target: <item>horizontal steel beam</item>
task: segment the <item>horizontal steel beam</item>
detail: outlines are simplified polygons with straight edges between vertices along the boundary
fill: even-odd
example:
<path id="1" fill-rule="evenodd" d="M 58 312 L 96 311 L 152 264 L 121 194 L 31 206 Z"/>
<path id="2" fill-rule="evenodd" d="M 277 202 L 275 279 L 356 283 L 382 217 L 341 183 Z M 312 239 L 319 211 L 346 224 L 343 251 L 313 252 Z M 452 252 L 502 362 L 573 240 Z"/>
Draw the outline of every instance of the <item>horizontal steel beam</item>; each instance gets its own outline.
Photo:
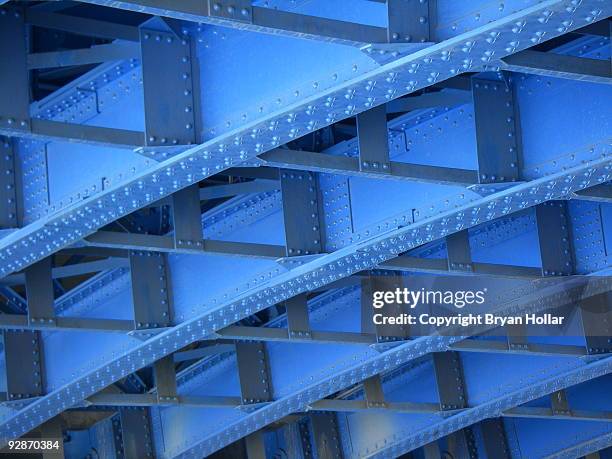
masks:
<path id="1" fill-rule="evenodd" d="M 503 412 L 503 417 L 529 418 L 542 419 L 552 419 L 583 421 L 608 422 L 612 422 L 612 412 L 608 411 L 599 411 L 572 409 L 569 414 L 564 414 L 554 413 L 551 408 L 535 407 L 517 407 Z"/>
<path id="2" fill-rule="evenodd" d="M 139 35 L 138 28 L 121 24 L 80 17 L 42 11 L 30 8 L 26 9 L 26 21 L 29 25 L 63 31 L 80 35 L 88 36 L 106 39 L 120 39 L 135 42 L 139 42 Z"/>
<path id="3" fill-rule="evenodd" d="M 377 265 L 381 269 L 394 270 L 398 271 L 439 273 L 450 272 L 448 259 L 444 258 L 421 258 L 408 255 L 402 255 Z M 472 274 L 495 275 L 509 277 L 527 278 L 538 277 L 542 276 L 542 270 L 538 267 L 532 267 L 485 263 L 474 262 L 470 263 L 471 271 L 462 271 L 462 274 Z"/>
<path id="4" fill-rule="evenodd" d="M 210 240 L 193 241 L 193 247 L 176 246 L 174 238 L 170 236 L 166 236 L 105 231 L 100 231 L 86 237 L 84 242 L 89 246 L 116 249 L 124 249 L 145 251 L 190 253 L 197 254 L 213 254 L 272 259 L 278 259 L 286 256 L 285 247 L 276 245 L 238 242 Z"/>
<path id="5" fill-rule="evenodd" d="M 384 402 L 379 406 L 370 406 L 366 400 L 322 399 L 310 405 L 308 410 L 340 412 L 356 412 L 365 411 L 374 412 L 379 411 L 394 412 L 400 414 L 437 414 L 447 416 L 459 413 L 468 409 L 441 410 L 439 403 L 386 402 Z M 552 419 L 558 420 L 606 422 L 612 422 L 612 411 L 573 410 L 568 414 L 555 414 L 551 408 L 545 408 L 520 406 L 502 411 L 501 416 L 513 418 Z"/>
<path id="6" fill-rule="evenodd" d="M 507 57 L 501 58 L 505 69 L 516 72 L 591 82 L 612 84 L 612 67 L 609 59 L 605 60 L 586 58 L 529 50 L 525 50 Z"/>
<path id="7" fill-rule="evenodd" d="M 94 406 L 148 406 L 171 405 L 180 405 L 198 407 L 226 407 L 235 408 L 241 406 L 241 397 L 217 396 L 178 396 L 177 399 L 165 402 L 159 400 L 157 394 L 138 394 L 116 393 L 99 393 L 90 397 L 85 401 L 85 405 Z"/>
<path id="8" fill-rule="evenodd" d="M 175 362 L 182 362 L 186 361 L 197 360 L 219 354 L 229 352 L 235 352 L 235 344 L 224 344 L 223 343 L 189 350 L 180 351 L 173 354 L 173 358 Z"/>
<path id="9" fill-rule="evenodd" d="M 86 262 L 54 267 L 51 272 L 52 278 L 54 279 L 58 279 L 94 273 L 106 270 L 129 266 L 126 259 L 120 258 L 108 258 L 106 259 Z M 8 276 L 4 278 L 0 279 L 0 284 L 8 285 L 23 284 L 25 283 L 25 275 L 21 273 Z"/>
<path id="10" fill-rule="evenodd" d="M 68 317 L 61 316 L 50 319 L 28 319 L 28 315 L 4 314 L 0 314 L 0 329 L 38 330 L 51 331 L 55 330 L 62 331 L 92 331 L 118 333 L 126 333 L 135 329 L 133 320 Z"/>
<path id="11" fill-rule="evenodd" d="M 591 201 L 606 203 L 612 203 L 612 183 L 604 183 L 586 189 L 577 191 L 571 195 L 572 199 L 575 199 Z"/>
<path id="12" fill-rule="evenodd" d="M 472 97 L 469 91 L 446 90 L 448 91 L 433 92 L 411 97 L 403 97 L 389 102 L 386 106 L 386 110 L 387 114 L 400 113 L 443 106 L 452 106 L 472 103 Z"/>
<path id="13" fill-rule="evenodd" d="M 83 0 L 90 3 L 141 12 L 158 16 L 214 25 L 277 35 L 283 35 L 299 38 L 327 41 L 356 46 L 362 46 L 368 43 L 387 43 L 387 32 L 386 28 L 301 14 L 257 6 L 234 7 L 231 11 L 225 6 L 220 3 L 218 9 L 214 7 L 216 3 L 189 1 L 174 2 L 167 0 L 137 0 L 125 1 L 95 0 Z M 211 10 L 209 4 L 214 6 Z"/>
<path id="14" fill-rule="evenodd" d="M 397 162 L 391 161 L 389 169 L 386 173 L 373 173 L 360 170 L 358 158 L 303 151 L 299 151 L 279 148 L 263 154 L 259 156 L 263 165 L 288 169 L 304 170 L 316 172 L 332 173 L 344 175 L 369 177 L 383 179 L 406 180 L 427 183 L 462 185 L 471 185 L 478 182 L 478 173 L 474 170 L 441 167 Z"/>
<path id="15" fill-rule="evenodd" d="M 288 329 L 273 327 L 274 328 L 241 326 L 230 326 L 215 332 L 216 338 L 225 339 L 253 341 L 282 342 L 296 342 L 318 344 L 377 344 L 377 339 L 375 334 L 349 332 L 321 331 L 313 331 L 298 333 L 290 335 Z M 515 349 L 510 348 L 507 341 L 498 341 L 471 339 L 466 339 L 451 345 L 450 349 L 466 352 L 499 353 L 514 354 L 582 356 L 588 355 L 586 348 L 582 346 L 529 343 L 524 347 Z M 398 344 L 402 341 L 393 341 Z"/>
<path id="16" fill-rule="evenodd" d="M 29 129 L 27 122 L 20 122 L 21 128 L 16 127 L 17 121 L 11 123 L 9 118 L 6 123 L 0 123 L 0 134 L 12 137 L 37 139 L 45 141 L 61 141 L 83 143 L 102 146 L 135 149 L 144 145 L 144 133 L 137 131 L 59 122 L 41 119 L 31 119 Z"/>
<path id="17" fill-rule="evenodd" d="M 219 185 L 200 188 L 199 192 L 201 200 L 208 200 L 220 198 L 236 196 L 241 194 L 258 193 L 270 191 L 280 190 L 280 182 L 273 180 L 252 180 L 254 181 L 234 183 L 226 185 Z"/>
<path id="18" fill-rule="evenodd" d="M 28 55 L 27 60 L 28 69 L 33 70 L 82 65 L 95 64 L 110 61 L 120 61 L 140 57 L 140 48 L 138 44 L 129 42 L 127 43 L 115 43 L 99 45 L 95 45 L 90 48 L 37 53 Z"/>

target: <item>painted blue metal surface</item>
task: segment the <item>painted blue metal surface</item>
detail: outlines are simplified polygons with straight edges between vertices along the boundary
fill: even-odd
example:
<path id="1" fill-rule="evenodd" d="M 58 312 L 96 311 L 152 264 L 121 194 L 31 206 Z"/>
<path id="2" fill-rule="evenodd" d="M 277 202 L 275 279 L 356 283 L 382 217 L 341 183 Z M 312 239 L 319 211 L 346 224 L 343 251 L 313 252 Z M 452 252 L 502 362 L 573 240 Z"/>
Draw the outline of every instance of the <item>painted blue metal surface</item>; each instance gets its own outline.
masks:
<path id="1" fill-rule="evenodd" d="M 87 399 L 164 357 L 195 343 L 224 337 L 216 333 L 233 324 L 262 321 L 254 315 L 288 299 L 358 275 L 404 253 L 427 259 L 447 258 L 444 237 L 468 229 L 472 262 L 538 268 L 542 266 L 534 207 L 549 200 L 567 200 L 570 241 L 576 274 L 609 276 L 612 241 L 612 203 L 577 200 L 575 192 L 612 180 L 610 85 L 536 75 L 500 73 L 500 58 L 548 41 L 611 15 L 612 9 L 607 1 L 514 0 L 501 3 L 438 1 L 432 17 L 432 41 L 378 63 L 365 44 L 261 28 L 254 25 L 142 6 L 143 2 L 95 1 L 86 2 L 115 8 L 185 20 L 172 25 L 181 37 L 193 43 L 201 125 L 197 145 L 130 149 L 32 137 L 4 125 L 0 132 L 13 138 L 23 204 L 23 226 L 0 238 L 0 271 L 5 277 L 61 250 L 81 245 L 85 237 L 133 212 L 227 169 L 259 164 L 258 155 L 384 103 L 443 82 L 465 72 L 479 72 L 497 91 L 513 88 L 520 117 L 520 181 L 470 187 L 317 172 L 324 254 L 270 260 L 205 253 L 169 253 L 167 257 L 172 297 L 171 326 L 144 336 L 123 331 L 43 330 L 45 396 L 0 405 L 0 438 L 3 445 L 69 410 L 88 406 Z M 439 403 L 431 354 L 446 351 L 469 337 L 427 336 L 389 346 L 350 342 L 269 341 L 266 346 L 273 400 L 260 405 L 212 407 L 156 404 L 149 409 L 155 457 L 205 457 L 266 427 L 278 433 L 265 435 L 268 458 L 282 449 L 288 457 L 305 457 L 298 425 L 286 417 L 317 410 L 317 401 L 332 396 L 345 400 L 363 400 L 362 380 L 381 373 L 387 402 Z M 447 416 L 365 409 L 336 415 L 342 457 L 396 457 L 492 417 L 503 416 L 518 406 L 546 406 L 549 394 L 566 388 L 573 409 L 612 412 L 610 392 L 612 357 L 460 352 L 469 407 Z M 29 107 L 32 118 L 92 126 L 145 131 L 142 64 L 139 59 L 101 64 Z M 417 109 L 388 121 L 390 160 L 402 163 L 478 170 L 478 160 L 473 102 Z M 511 458 L 579 457 L 612 445 L 611 422 L 509 417 L 503 418 Z M 281 189 L 231 198 L 202 212 L 203 239 L 244 243 L 286 245 Z M 55 298 L 56 316 L 132 320 L 134 308 L 129 268 L 119 268 L 100 273 Z M 241 384 L 235 352 L 229 351 L 200 360 L 177 373 L 178 397 L 241 397 Z M 361 332 L 361 290 L 358 282 L 324 292 L 308 301 L 311 330 L 317 332 Z M 253 5 L 386 28 L 384 2 L 287 2 L 278 0 Z M 116 448 L 111 419 L 102 420 L 66 444 L 67 457 L 84 457 L 93 446 L 104 457 L 121 457 Z M 553 49 L 555 53 L 609 61 L 610 38 L 577 36 Z M 322 146 L 319 151 L 332 156 L 359 157 L 357 138 Z M 522 295 L 518 288 L 505 293 L 512 304 L 555 303 L 553 294 Z M 285 329 L 288 320 L 281 309 L 259 324 L 261 328 Z M 25 300 L 3 285 L 0 294 L 25 311 Z M 583 338 L 569 337 L 551 343 L 584 346 Z M 0 379 L 4 385 L 6 357 L 1 352 Z M 476 427 L 477 449 L 485 457 L 481 434 Z M 465 89 L 443 88 L 441 94 L 463 93 Z"/>

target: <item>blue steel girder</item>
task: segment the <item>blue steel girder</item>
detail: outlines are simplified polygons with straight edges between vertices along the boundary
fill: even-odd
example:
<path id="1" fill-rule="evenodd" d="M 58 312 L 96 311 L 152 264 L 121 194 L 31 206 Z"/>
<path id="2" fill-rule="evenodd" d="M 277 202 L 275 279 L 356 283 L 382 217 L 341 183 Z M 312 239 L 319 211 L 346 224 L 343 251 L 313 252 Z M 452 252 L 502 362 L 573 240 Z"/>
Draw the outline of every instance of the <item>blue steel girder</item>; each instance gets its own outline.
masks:
<path id="1" fill-rule="evenodd" d="M 608 4 L 599 1 L 568 3 L 551 0 L 525 9 L 501 19 L 382 66 L 371 72 L 289 106 L 265 119 L 252 122 L 150 167 L 130 178 L 53 214 L 39 219 L 34 223 L 3 238 L 0 245 L 0 272 L 5 275 L 22 268 L 92 233 L 99 227 L 231 166 L 235 166 L 279 145 L 317 129 L 423 87 L 439 82 L 465 71 L 476 70 L 496 59 L 574 29 L 610 13 Z M 18 131 L 8 128 L 11 133 L 19 135 Z M 518 40 L 519 36 L 527 36 L 527 40 Z"/>
<path id="2" fill-rule="evenodd" d="M 605 181 L 611 179 L 609 159 L 605 158 L 524 184 L 519 184 L 449 212 L 409 225 L 392 230 L 384 234 L 320 257 L 297 268 L 270 278 L 262 283 L 255 281 L 245 292 L 231 295 L 232 299 L 222 297 L 219 307 L 213 308 L 210 312 L 199 315 L 153 337 L 110 361 L 62 386 L 19 411 L 0 425 L 0 433 L 4 439 L 19 436 L 42 422 L 139 368 L 150 364 L 162 357 L 227 325 L 229 321 L 236 321 L 257 311 L 304 292 L 373 266 L 411 248 L 445 235 L 536 205 L 546 200 L 557 199 L 578 188 L 585 188 L 594 181 Z M 371 368 L 380 369 L 377 364 L 372 364 Z M 245 423 L 244 428 L 254 427 Z"/>
<path id="3" fill-rule="evenodd" d="M 589 166 L 587 163 L 587 165 L 573 172 L 580 171 L 580 173 L 586 172 L 584 173 L 589 173 Z M 577 186 L 575 188 L 569 187 L 573 189 L 571 190 L 577 189 L 575 190 L 580 189 L 581 186 L 582 188 L 582 184 L 578 183 L 576 184 L 575 182 L 581 180 L 576 177 L 573 184 Z M 601 165 L 605 167 L 608 163 L 605 161 L 600 161 L 595 163 L 595 165 Z M 69 401 L 73 399 L 71 396 L 70 398 L 66 398 L 62 400 L 62 403 L 69 403 L 71 402 Z M 600 177 L 604 180 L 609 179 L 609 174 L 604 174 Z M 355 248 L 351 247 L 349 247 L 348 251 L 355 253 Z M 439 232 L 438 231 L 437 235 L 444 235 L 445 231 L 443 230 Z M 570 173 L 567 175 L 561 176 L 566 178 L 572 176 L 572 173 Z M 318 266 L 327 266 L 322 263 L 326 263 L 327 262 L 324 261 L 317 265 Z M 118 187 L 113 187 L 112 189 L 116 191 L 120 188 Z M 390 227 L 392 231 L 394 229 L 394 225 L 392 223 Z M 370 265 L 369 261 L 362 266 L 368 266 Z M 585 182 L 584 186 L 588 186 L 588 183 Z M 95 203 L 95 198 L 90 201 Z M 561 197 L 560 193 L 559 195 L 552 195 L 555 196 Z M 483 203 L 489 201 L 483 200 L 482 200 Z M 315 265 L 313 263 L 312 268 L 313 270 Z M 226 304 L 227 307 L 231 306 L 230 304 Z M 175 162 L 174 164 L 181 164 L 176 162 Z M 48 400 L 52 400 L 51 396 Z M 563 186 L 559 187 L 563 189 Z M 322 281 L 326 283 L 326 280 Z M 306 269 L 310 269 L 311 268 L 306 268 Z M 36 407 L 33 408 L 36 409 Z M 181 186 L 183 185 L 178 185 Z M 296 274 L 298 273 L 293 273 Z M 80 397 L 75 397 L 78 398 Z M 59 399 L 58 402 L 59 404 Z"/>
<path id="4" fill-rule="evenodd" d="M 574 459 L 594 453 L 604 450 L 612 446 L 612 433 L 607 433 L 592 438 L 573 446 L 549 455 L 546 459 Z"/>

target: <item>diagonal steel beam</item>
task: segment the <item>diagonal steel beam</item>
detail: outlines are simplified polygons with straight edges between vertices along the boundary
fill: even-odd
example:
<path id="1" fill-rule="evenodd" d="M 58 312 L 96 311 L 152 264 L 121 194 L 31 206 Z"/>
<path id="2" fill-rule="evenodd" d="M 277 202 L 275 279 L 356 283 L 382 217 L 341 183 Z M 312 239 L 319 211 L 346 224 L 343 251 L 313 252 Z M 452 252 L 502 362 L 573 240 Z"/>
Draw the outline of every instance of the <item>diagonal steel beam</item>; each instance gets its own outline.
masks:
<path id="1" fill-rule="evenodd" d="M 589 457 L 589 455 L 605 449 L 612 446 L 612 433 L 606 433 L 606 434 L 598 436 L 568 448 L 562 450 L 547 456 L 545 459 L 573 459 L 584 456 Z"/>
<path id="2" fill-rule="evenodd" d="M 585 25 L 611 13 L 612 5 L 600 0 L 582 1 L 567 7 L 565 0 L 548 0 L 491 23 L 382 66 L 362 76 L 305 99 L 267 117 L 243 126 L 155 165 L 131 179 L 126 180 L 11 234 L 0 241 L 0 274 L 5 275 L 25 267 L 73 243 L 112 221 L 225 169 L 232 167 L 298 137 L 426 86 L 431 85 L 518 51 L 533 43 L 531 39 L 535 37 L 540 41 Z M 3 128 L 14 133 L 20 133 L 18 128 Z"/>
<path id="3" fill-rule="evenodd" d="M 612 173 L 612 159 L 607 155 L 602 158 L 526 183 L 519 184 L 457 208 L 406 226 L 400 227 L 308 262 L 299 267 L 267 280 L 262 284 L 238 294 L 233 291 L 214 308 L 153 337 L 110 361 L 76 378 L 71 382 L 27 406 L 0 424 L 0 438 L 5 442 L 10 438 L 16 438 L 67 408 L 97 392 L 112 383 L 176 350 L 205 337 L 226 325 L 228 319 L 235 321 L 301 293 L 372 267 L 407 250 L 435 239 L 538 204 L 547 200 L 557 199 L 579 189 L 610 180 Z M 429 351 L 436 342 L 442 351 L 448 343 L 440 337 L 427 337 L 416 344 L 419 356 Z M 368 367 L 373 374 L 381 369 L 377 362 Z M 399 355 L 415 355 L 413 351 L 403 350 Z M 222 445 L 210 442 L 211 451 Z M 346 377 L 336 379 L 340 385 L 347 381 Z M 313 391 L 311 395 L 315 400 L 320 391 Z M 256 412 L 266 416 L 263 409 Z"/>
<path id="4" fill-rule="evenodd" d="M 244 418 L 234 421 L 194 443 L 186 450 L 169 452 L 170 457 L 181 457 L 204 456 L 249 433 L 274 420 L 311 405 L 317 401 L 357 383 L 370 376 L 393 369 L 400 365 L 434 352 L 444 352 L 455 343 L 461 342 L 464 337 L 425 336 L 386 351 L 375 357 L 370 357 L 358 364 L 328 374 L 317 381 L 303 386 L 278 400 Z M 512 306 L 507 307 L 515 313 L 532 308 L 542 310 L 553 305 L 575 302 L 577 291 L 568 295 L 564 294 L 560 296 L 554 293 L 549 294 L 537 289 L 525 297 L 516 299 L 513 294 Z"/>
<path id="5" fill-rule="evenodd" d="M 510 393 L 503 396 L 491 399 L 474 407 L 469 408 L 432 425 L 412 432 L 399 440 L 389 442 L 383 447 L 365 457 L 372 458 L 395 457 L 418 448 L 429 442 L 443 437 L 456 431 L 488 418 L 502 416 L 504 411 L 579 383 L 586 381 L 608 374 L 612 371 L 612 356 L 592 362 L 584 363 L 570 370 L 534 383 L 526 381 L 521 387 Z"/>

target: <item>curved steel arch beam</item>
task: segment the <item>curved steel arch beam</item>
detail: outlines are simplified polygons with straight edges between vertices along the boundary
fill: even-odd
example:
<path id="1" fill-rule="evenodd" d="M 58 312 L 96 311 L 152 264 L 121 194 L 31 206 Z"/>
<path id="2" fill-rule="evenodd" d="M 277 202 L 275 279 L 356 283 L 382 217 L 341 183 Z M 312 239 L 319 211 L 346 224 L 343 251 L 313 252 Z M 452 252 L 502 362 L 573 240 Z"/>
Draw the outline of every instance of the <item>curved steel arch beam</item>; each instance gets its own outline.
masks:
<path id="1" fill-rule="evenodd" d="M 612 159 L 607 155 L 600 159 L 586 162 L 579 166 L 526 183 L 519 184 L 457 208 L 406 226 L 391 229 L 387 232 L 315 259 L 289 271 L 253 284 L 246 290 L 237 294 L 233 291 L 226 297 L 222 295 L 216 302 L 219 306 L 154 337 L 34 402 L 0 424 L 0 437 L 3 442 L 18 437 L 41 423 L 125 376 L 197 340 L 202 339 L 231 322 L 301 293 L 369 268 L 423 243 L 538 204 L 547 200 L 557 199 L 577 190 L 612 178 Z M 438 337 L 419 341 L 421 347 L 416 350 L 401 350 L 404 355 L 418 356 L 447 344 Z M 350 380 L 378 372 L 391 363 L 373 362 L 369 370 L 360 369 L 344 378 Z M 280 404 L 283 410 L 297 411 L 299 403 Z M 318 389 L 303 399 L 321 397 Z M 257 412 L 267 418 L 265 407 Z M 261 421 L 255 421 L 253 426 L 258 427 Z"/>
<path id="2" fill-rule="evenodd" d="M 456 415 L 447 418 L 433 425 L 415 432 L 399 441 L 389 443 L 386 447 L 366 456 L 370 458 L 376 458 L 397 457 L 406 452 L 413 450 L 430 442 L 485 419 L 493 417 L 499 417 L 503 411 L 527 402 L 550 394 L 554 392 L 568 387 L 612 372 L 612 357 L 607 357 L 602 359 L 584 364 L 576 368 L 538 382 L 532 385 L 526 384 L 521 388 L 504 396 L 490 400 L 473 408 L 469 408 Z"/>
<path id="3" fill-rule="evenodd" d="M 557 452 L 546 457 L 545 459 L 575 459 L 580 457 L 587 456 L 592 453 L 598 452 L 610 447 L 612 447 L 612 432 L 604 435 L 598 436 L 581 443 Z"/>
<path id="4" fill-rule="evenodd" d="M 218 172 L 244 162 L 293 139 L 401 96 L 464 72 L 477 70 L 488 64 L 493 64 L 503 57 L 592 22 L 612 12 L 612 5 L 601 0 L 585 0 L 581 2 L 548 0 L 380 67 L 357 78 L 305 99 L 262 119 L 243 126 L 155 165 L 131 178 L 33 223 L 0 240 L 0 275 L 4 276 L 21 269 L 87 236 L 106 224 Z"/>

